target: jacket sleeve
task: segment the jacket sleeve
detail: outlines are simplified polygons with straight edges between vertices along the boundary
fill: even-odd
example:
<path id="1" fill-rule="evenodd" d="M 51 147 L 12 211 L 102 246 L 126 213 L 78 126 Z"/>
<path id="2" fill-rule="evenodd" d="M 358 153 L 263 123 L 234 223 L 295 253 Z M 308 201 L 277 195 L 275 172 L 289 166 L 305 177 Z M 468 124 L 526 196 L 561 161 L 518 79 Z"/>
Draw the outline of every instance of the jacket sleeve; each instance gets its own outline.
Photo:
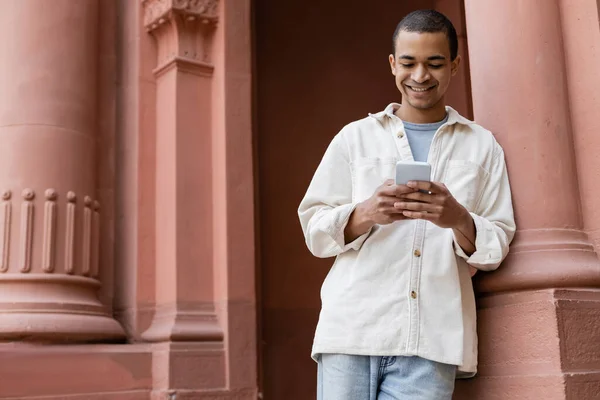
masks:
<path id="1" fill-rule="evenodd" d="M 471 213 L 476 229 L 476 239 L 475 246 L 476 250 L 469 258 L 454 238 L 454 246 L 456 254 L 466 260 L 468 264 L 479 270 L 490 271 L 497 269 L 508 253 L 510 244 L 514 236 L 516 228 L 514 218 L 511 193 L 503 150 L 498 146 L 491 166 L 489 178 L 476 211 L 476 213 Z"/>
<path id="2" fill-rule="evenodd" d="M 316 171 L 305 195 L 298 209 L 298 213 L 307 246 L 311 253 L 317 257 L 323 258 L 336 256 L 351 249 L 358 250 L 369 235 L 370 231 L 359 237 L 350 243 L 345 243 L 344 231 L 350 217 L 356 206 L 352 201 L 352 176 L 347 145 L 343 139 L 343 129 L 332 141 L 325 153 Z"/>

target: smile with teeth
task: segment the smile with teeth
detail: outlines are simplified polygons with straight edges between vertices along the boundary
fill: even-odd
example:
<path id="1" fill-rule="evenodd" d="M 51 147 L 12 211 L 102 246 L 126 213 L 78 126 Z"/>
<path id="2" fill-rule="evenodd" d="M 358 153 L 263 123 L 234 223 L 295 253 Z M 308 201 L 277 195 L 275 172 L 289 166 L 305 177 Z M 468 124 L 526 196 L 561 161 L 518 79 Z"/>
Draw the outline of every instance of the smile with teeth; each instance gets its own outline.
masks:
<path id="1" fill-rule="evenodd" d="M 434 88 L 435 86 L 436 85 L 432 86 L 423 88 L 408 86 L 410 85 L 406 85 L 408 88 L 415 92 L 425 92 Z"/>

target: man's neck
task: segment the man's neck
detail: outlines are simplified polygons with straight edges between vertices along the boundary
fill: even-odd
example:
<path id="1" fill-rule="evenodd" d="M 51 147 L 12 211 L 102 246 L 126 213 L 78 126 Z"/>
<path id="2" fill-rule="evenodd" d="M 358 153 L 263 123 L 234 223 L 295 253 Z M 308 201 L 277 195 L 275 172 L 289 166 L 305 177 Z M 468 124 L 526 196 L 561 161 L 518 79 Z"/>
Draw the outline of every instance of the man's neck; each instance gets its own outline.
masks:
<path id="1" fill-rule="evenodd" d="M 446 110 L 443 102 L 440 102 L 441 106 L 437 106 L 429 109 L 416 109 L 408 105 L 399 107 L 396 111 L 395 115 L 404 121 L 417 124 L 433 123 L 441 121 L 446 117 Z"/>

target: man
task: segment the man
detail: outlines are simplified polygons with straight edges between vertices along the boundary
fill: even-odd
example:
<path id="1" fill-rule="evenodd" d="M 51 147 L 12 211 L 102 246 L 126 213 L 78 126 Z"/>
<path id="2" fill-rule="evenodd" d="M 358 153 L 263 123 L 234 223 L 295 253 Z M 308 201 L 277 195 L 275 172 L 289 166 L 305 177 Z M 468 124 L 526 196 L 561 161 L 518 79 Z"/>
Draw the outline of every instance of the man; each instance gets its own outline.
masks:
<path id="1" fill-rule="evenodd" d="M 496 269 L 506 255 L 515 230 L 509 183 L 502 149 L 489 131 L 461 116 L 444 102 L 445 93 L 460 64 L 456 32 L 450 21 L 437 11 L 423 10 L 411 13 L 400 22 L 394 34 L 394 52 L 388 58 L 402 100 L 401 104 L 391 104 L 383 111 L 347 125 L 335 137 L 327 150 L 299 207 L 299 215 L 308 248 L 317 257 L 337 257 L 322 287 L 322 308 L 311 355 L 318 363 L 318 398 L 324 400 L 438 400 L 451 399 L 455 377 L 475 376 L 477 360 L 476 313 L 470 268 L 487 271 Z M 406 185 L 396 185 L 392 179 L 397 160 L 429 161 L 432 168 L 432 182 L 410 182 Z"/>

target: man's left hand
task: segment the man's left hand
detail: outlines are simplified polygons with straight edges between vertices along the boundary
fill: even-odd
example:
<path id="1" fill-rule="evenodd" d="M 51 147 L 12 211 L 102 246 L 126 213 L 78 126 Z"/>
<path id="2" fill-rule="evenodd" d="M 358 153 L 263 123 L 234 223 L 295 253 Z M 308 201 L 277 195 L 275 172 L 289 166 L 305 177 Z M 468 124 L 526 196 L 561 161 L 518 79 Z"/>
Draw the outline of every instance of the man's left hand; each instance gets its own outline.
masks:
<path id="1" fill-rule="evenodd" d="M 472 219 L 468 211 L 455 199 L 447 188 L 443 183 L 435 182 L 408 182 L 408 186 L 422 191 L 402 195 L 394 206 L 399 209 L 404 210 L 403 215 L 409 218 L 427 220 L 442 228 L 449 228 L 462 230 L 465 226 L 472 223 Z"/>
<path id="2" fill-rule="evenodd" d="M 457 201 L 443 183 L 431 182 L 409 182 L 407 186 L 413 188 L 421 190 L 413 193 L 404 194 L 399 198 L 400 202 L 394 203 L 396 208 L 404 210 L 403 215 L 409 218 L 428 220 L 442 228 L 451 228 L 455 233 L 458 243 L 469 257 L 476 249 L 475 244 L 476 236 L 476 232 L 473 220 L 468 210 Z M 474 276 L 477 271 L 474 267 L 470 267 L 471 276 Z"/>

